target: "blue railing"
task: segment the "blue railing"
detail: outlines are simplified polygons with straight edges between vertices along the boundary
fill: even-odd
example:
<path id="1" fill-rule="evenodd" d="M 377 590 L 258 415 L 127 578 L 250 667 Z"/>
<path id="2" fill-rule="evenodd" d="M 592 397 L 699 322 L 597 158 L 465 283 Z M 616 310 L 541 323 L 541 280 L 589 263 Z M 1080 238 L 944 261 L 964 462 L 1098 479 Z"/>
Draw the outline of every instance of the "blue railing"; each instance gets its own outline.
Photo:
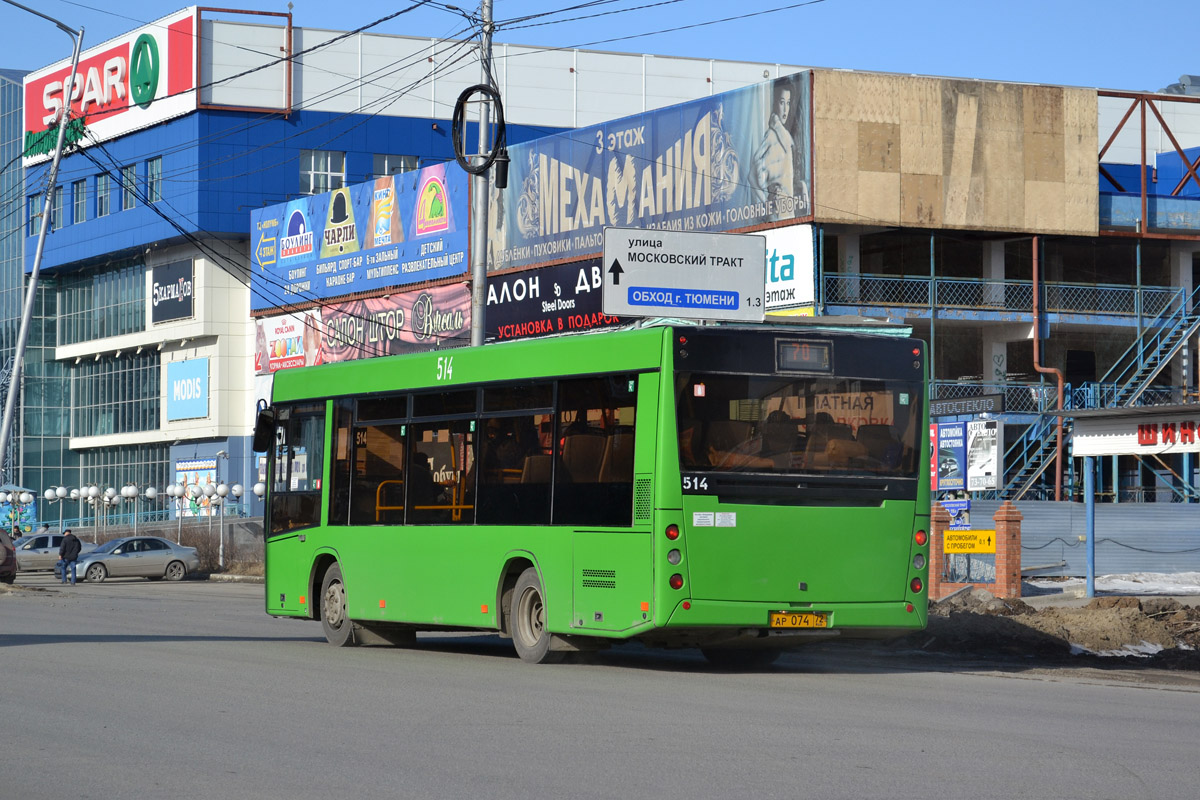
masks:
<path id="1" fill-rule="evenodd" d="M 951 278 L 905 277 L 849 273 L 826 273 L 822 278 L 823 302 L 827 305 L 849 305 L 918 308 L 933 305 L 940 309 L 956 309 L 1032 313 L 1033 295 L 1032 281 Z M 1172 287 L 1132 287 L 1125 285 L 1084 284 L 1043 282 L 1046 312 L 1051 313 L 1094 314 L 1121 316 L 1143 316 L 1155 319 L 1184 307 L 1184 289 Z"/>
<path id="2" fill-rule="evenodd" d="M 1180 289 L 1180 302 L 1169 307 L 1149 324 L 1144 334 L 1133 342 L 1100 380 L 1101 385 L 1117 387 L 1115 391 L 1106 396 L 1105 406 L 1125 405 L 1132 401 L 1139 401 L 1143 404 L 1180 401 L 1180 390 L 1173 390 L 1174 396 L 1164 400 L 1158 399 L 1166 387 L 1149 387 L 1135 395 L 1137 387 L 1130 384 L 1148 381 L 1178 350 L 1186 345 L 1186 340 L 1200 322 L 1191 310 L 1200 302 L 1200 287 L 1185 302 Z M 1141 374 L 1148 365 L 1156 369 L 1148 375 Z"/>

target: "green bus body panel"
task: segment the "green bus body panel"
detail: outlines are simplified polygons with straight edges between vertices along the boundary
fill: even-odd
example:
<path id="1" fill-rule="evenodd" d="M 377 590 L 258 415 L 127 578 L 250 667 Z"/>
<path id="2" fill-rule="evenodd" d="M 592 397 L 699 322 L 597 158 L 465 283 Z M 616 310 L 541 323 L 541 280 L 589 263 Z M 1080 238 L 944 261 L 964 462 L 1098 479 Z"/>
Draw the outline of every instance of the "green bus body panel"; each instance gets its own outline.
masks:
<path id="1" fill-rule="evenodd" d="M 714 495 L 682 495 L 672 370 L 672 328 L 664 327 L 509 343 L 340 363 L 275 372 L 273 400 L 282 403 L 410 390 L 437 390 L 458 385 L 617 372 L 640 372 L 636 419 L 634 524 L 628 529 L 584 529 L 566 526 L 321 526 L 266 539 L 266 612 L 279 616 L 314 617 L 320 591 L 318 565 L 337 560 L 345 581 L 349 616 L 355 620 L 405 622 L 416 626 L 497 629 L 501 623 L 497 601 L 503 567 L 516 556 L 537 567 L 543 583 L 549 631 L 621 639 L 665 629 L 765 628 L 769 610 L 824 610 L 832 628 L 893 630 L 920 629 L 927 620 L 927 593 L 910 591 L 913 577 L 928 583 L 928 567 L 914 568 L 914 554 L 929 550 L 915 546 L 912 531 L 929 526 L 929 482 L 921 480 L 915 502 L 892 500 L 875 507 L 821 507 L 720 503 Z M 736 516 L 736 523 L 721 527 L 693 525 L 696 511 Z M 679 525 L 681 538 L 670 542 L 663 533 L 669 524 Z M 685 579 L 682 589 L 671 589 L 669 579 L 678 572 Z M 922 435 L 922 464 L 929 463 L 928 437 Z M 325 458 L 324 486 L 329 484 L 332 459 Z M 667 553 L 678 548 L 681 563 L 669 564 Z M 331 453 L 332 425 L 326 425 L 326 453 Z M 322 501 L 322 519 L 328 519 L 328 496 Z"/>
<path id="2" fill-rule="evenodd" d="M 915 509 L 911 501 L 890 501 L 877 508 L 832 508 L 720 504 L 714 496 L 688 496 L 684 503 L 684 535 L 691 596 L 697 599 L 763 601 L 788 603 L 819 602 L 873 602 L 902 600 L 908 587 L 910 539 L 896 534 L 911 527 Z M 696 512 L 718 513 L 728 526 L 697 526 L 692 523 Z"/>
<path id="3" fill-rule="evenodd" d="M 664 328 L 575 336 L 569 346 L 562 346 L 565 339 L 505 342 L 478 348 L 449 349 L 417 354 L 363 359 L 304 368 L 281 370 L 274 374 L 273 399 L 275 403 L 340 396 L 419 389 L 435 390 L 460 384 L 659 369 L 663 356 Z M 444 368 L 448 359 L 452 360 L 451 376 L 438 378 L 439 361 Z"/>

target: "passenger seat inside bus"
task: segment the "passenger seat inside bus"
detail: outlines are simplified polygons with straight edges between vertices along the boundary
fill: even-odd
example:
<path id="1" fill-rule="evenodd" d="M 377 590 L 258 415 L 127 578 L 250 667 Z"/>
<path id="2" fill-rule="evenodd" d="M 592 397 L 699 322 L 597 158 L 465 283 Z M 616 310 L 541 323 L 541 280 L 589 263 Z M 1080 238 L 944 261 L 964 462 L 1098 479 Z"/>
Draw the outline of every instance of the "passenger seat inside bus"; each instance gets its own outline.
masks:
<path id="1" fill-rule="evenodd" d="M 858 430 L 857 441 L 865 447 L 868 456 L 885 464 L 895 460 L 899 447 L 899 443 L 891 434 L 890 426 L 885 424 L 866 424 L 860 426 Z"/>
<path id="2" fill-rule="evenodd" d="M 621 425 L 610 430 L 606 438 L 602 459 L 598 475 L 599 482 L 604 483 L 622 482 L 627 483 L 633 481 L 634 445 L 634 427 Z"/>
<path id="3" fill-rule="evenodd" d="M 567 435 L 563 441 L 562 460 L 573 483 L 597 483 L 607 438 L 600 430 L 595 433 L 576 433 Z"/>

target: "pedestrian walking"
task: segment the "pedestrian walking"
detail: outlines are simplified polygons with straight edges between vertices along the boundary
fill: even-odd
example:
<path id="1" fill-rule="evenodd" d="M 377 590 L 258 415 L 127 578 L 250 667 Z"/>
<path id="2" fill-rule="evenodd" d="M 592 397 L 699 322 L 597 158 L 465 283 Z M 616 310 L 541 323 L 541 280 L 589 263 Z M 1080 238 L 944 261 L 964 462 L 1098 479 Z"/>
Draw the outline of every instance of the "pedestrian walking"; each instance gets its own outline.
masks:
<path id="1" fill-rule="evenodd" d="M 70 585 L 76 585 L 76 563 L 81 550 L 81 542 L 69 529 L 65 530 L 59 553 L 62 563 L 62 583 L 66 584 L 68 575 L 68 567 L 70 572 Z"/>

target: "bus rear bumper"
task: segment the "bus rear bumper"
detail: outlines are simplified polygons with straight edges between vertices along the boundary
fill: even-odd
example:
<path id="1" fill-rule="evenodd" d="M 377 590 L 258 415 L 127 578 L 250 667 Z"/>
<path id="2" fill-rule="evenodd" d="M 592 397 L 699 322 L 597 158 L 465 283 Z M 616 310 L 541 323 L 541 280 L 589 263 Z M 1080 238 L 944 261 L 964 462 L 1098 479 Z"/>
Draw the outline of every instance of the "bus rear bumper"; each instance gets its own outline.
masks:
<path id="1" fill-rule="evenodd" d="M 744 640 L 770 646 L 796 646 L 810 642 L 833 638 L 857 638 L 880 639 L 893 638 L 924 629 L 927 621 L 927 602 L 902 601 L 871 603 L 813 603 L 799 609 L 786 603 L 689 600 L 690 608 L 685 609 L 681 601 L 663 624 L 647 638 L 675 639 L 702 642 Z M 770 613 L 780 611 L 811 615 L 823 615 L 824 627 L 771 628 Z M 806 622 L 813 622 L 812 617 L 806 617 Z"/>

